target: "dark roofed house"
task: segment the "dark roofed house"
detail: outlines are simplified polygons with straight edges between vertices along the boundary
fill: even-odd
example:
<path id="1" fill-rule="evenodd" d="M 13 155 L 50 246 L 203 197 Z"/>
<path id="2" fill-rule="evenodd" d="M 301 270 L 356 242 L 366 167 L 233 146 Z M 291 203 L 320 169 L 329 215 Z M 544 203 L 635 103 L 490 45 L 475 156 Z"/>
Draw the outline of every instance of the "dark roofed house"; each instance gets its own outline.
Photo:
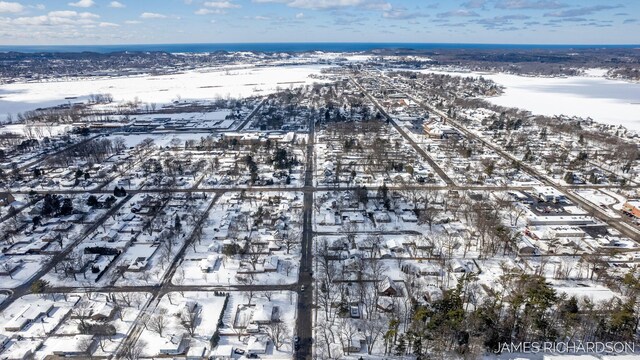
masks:
<path id="1" fill-rule="evenodd" d="M 7 192 L 0 192 L 0 207 L 8 206 L 15 201 L 15 199 L 13 195 L 11 193 Z"/>
<path id="2" fill-rule="evenodd" d="M 391 280 L 388 276 L 384 278 L 380 284 L 379 288 L 380 290 L 380 294 L 387 296 L 396 296 L 400 295 L 398 289 L 395 284 L 393 280 Z"/>

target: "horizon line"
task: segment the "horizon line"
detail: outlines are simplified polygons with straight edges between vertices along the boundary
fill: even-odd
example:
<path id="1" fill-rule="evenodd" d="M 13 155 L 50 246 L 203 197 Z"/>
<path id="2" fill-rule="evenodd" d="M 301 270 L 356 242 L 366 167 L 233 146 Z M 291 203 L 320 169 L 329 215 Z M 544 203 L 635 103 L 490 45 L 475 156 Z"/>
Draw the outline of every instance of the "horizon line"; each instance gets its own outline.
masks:
<path id="1" fill-rule="evenodd" d="M 404 44 L 411 45 L 498 45 L 521 46 L 640 46 L 640 43 L 542 43 L 514 43 L 470 42 L 416 42 L 394 41 L 312 41 L 305 42 L 303 41 L 293 41 L 255 42 L 248 41 L 244 42 L 203 42 L 149 43 L 135 43 L 99 44 L 22 44 L 0 45 L 0 48 L 23 47 L 76 47 L 107 46 L 151 46 L 174 45 L 253 45 L 286 44 L 359 44 L 382 45 L 400 45 Z"/>

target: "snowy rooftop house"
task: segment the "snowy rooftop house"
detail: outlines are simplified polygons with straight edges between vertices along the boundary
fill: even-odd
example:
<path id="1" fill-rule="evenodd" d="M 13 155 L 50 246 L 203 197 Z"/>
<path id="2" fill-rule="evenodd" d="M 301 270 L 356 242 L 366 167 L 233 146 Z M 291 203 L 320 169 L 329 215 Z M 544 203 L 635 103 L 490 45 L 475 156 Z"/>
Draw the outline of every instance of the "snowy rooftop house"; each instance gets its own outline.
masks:
<path id="1" fill-rule="evenodd" d="M 451 267 L 452 271 L 460 273 L 465 273 L 470 272 L 469 266 L 462 261 L 458 259 L 454 259 L 451 264 Z"/>
<path id="2" fill-rule="evenodd" d="M 373 216 L 376 223 L 387 223 L 391 222 L 391 218 L 389 214 L 386 212 L 375 212 Z"/>
<path id="3" fill-rule="evenodd" d="M 279 257 L 274 255 L 267 258 L 263 265 L 264 267 L 264 271 L 267 272 L 276 272 L 278 268 L 279 261 Z"/>
<path id="4" fill-rule="evenodd" d="M 272 322 L 272 315 L 275 308 L 271 305 L 262 305 L 261 307 L 257 307 L 253 314 L 252 313 L 251 323 L 260 324 L 268 324 Z"/>
<path id="5" fill-rule="evenodd" d="M 404 247 L 401 242 L 400 240 L 391 238 L 393 239 L 388 239 L 386 242 L 386 247 L 390 249 L 391 251 L 398 252 L 404 251 Z"/>
<path id="6" fill-rule="evenodd" d="M 215 255 L 210 255 L 205 259 L 200 260 L 199 265 L 200 268 L 203 273 L 208 273 L 212 271 L 214 269 L 219 257 Z"/>
<path id="7" fill-rule="evenodd" d="M 522 237 L 516 244 L 518 251 L 519 255 L 533 255 L 537 254 L 538 251 L 536 247 L 529 241 L 527 237 Z"/>
<path id="8" fill-rule="evenodd" d="M 405 222 L 407 222 L 414 223 L 418 221 L 417 217 L 414 212 L 408 211 L 404 211 L 401 216 L 402 220 Z"/>
<path id="9" fill-rule="evenodd" d="M 233 358 L 233 354 L 234 346 L 232 345 L 220 345 L 210 352 L 210 358 L 216 359 L 229 359 Z"/>
<path id="10" fill-rule="evenodd" d="M 397 296 L 401 293 L 400 292 L 396 286 L 395 282 L 389 277 L 387 275 L 382 281 L 379 286 L 379 290 L 381 294 L 388 296 Z"/>
<path id="11" fill-rule="evenodd" d="M 14 332 L 21 331 L 26 325 L 42 316 L 48 315 L 53 308 L 53 304 L 32 304 L 24 306 L 9 322 L 4 325 L 4 330 Z"/>
<path id="12" fill-rule="evenodd" d="M 343 218 L 346 219 L 348 218 L 350 222 L 355 223 L 363 223 L 365 220 L 363 214 L 359 212 L 349 212 L 347 213 L 343 213 Z"/>
<path id="13" fill-rule="evenodd" d="M 188 345 L 189 341 L 188 337 L 183 334 L 177 335 L 173 334 L 168 338 L 163 338 L 163 343 L 159 345 L 159 353 L 166 355 L 179 355 L 184 353 L 187 345 Z"/>
<path id="14" fill-rule="evenodd" d="M 594 218 L 587 216 L 531 216 L 527 218 L 527 224 L 532 225 L 586 225 L 594 223 Z"/>
<path id="15" fill-rule="evenodd" d="M 269 341 L 267 336 L 251 336 L 248 343 L 247 348 L 247 354 L 266 354 L 267 348 Z"/>
<path id="16" fill-rule="evenodd" d="M 206 347 L 202 346 L 193 346 L 195 347 L 190 347 L 187 353 L 186 358 L 188 360 L 199 360 L 205 358 Z"/>
<path id="17" fill-rule="evenodd" d="M 93 353 L 98 344 L 93 337 L 93 335 L 76 335 L 72 337 L 59 337 L 53 342 L 51 342 L 51 351 L 50 355 L 55 355 L 64 357 L 73 356 L 81 356 Z M 45 349 L 49 349 L 48 345 Z M 88 343 L 88 346 L 84 345 Z"/>

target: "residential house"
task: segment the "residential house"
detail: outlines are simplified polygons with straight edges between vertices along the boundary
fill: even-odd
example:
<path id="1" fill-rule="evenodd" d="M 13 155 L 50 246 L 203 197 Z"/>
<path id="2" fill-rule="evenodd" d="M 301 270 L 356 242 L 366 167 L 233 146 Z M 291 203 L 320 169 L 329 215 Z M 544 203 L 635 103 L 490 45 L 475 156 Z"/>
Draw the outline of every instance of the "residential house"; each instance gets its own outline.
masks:
<path id="1" fill-rule="evenodd" d="M 159 354 L 164 355 L 177 355 L 184 354 L 189 343 L 189 338 L 185 333 L 177 335 L 175 334 L 170 335 L 168 339 L 163 337 L 163 343 L 158 345 L 159 347 Z"/>
<path id="2" fill-rule="evenodd" d="M 34 304 L 26 305 L 8 322 L 4 326 L 5 331 L 16 332 L 20 331 L 29 324 L 33 322 L 39 318 L 44 316 L 48 316 L 54 308 L 52 304 L 47 303 L 45 304 Z"/>
<path id="3" fill-rule="evenodd" d="M 218 345 L 217 347 L 210 352 L 209 357 L 210 359 L 215 360 L 228 360 L 233 359 L 234 350 L 234 346 L 232 345 Z"/>
<path id="4" fill-rule="evenodd" d="M 398 296 L 401 294 L 395 283 L 391 278 L 387 276 L 380 283 L 378 287 L 380 295 L 391 296 Z"/>
<path id="5" fill-rule="evenodd" d="M 206 347 L 200 346 L 196 346 L 194 347 L 190 347 L 186 355 L 186 359 L 189 360 L 199 360 L 207 358 L 205 357 Z"/>
<path id="6" fill-rule="evenodd" d="M 63 357 L 79 357 L 86 358 L 95 351 L 98 345 L 98 341 L 91 335 L 76 335 L 71 337 L 61 337 L 57 338 L 52 342 L 51 351 L 51 355 Z"/>
<path id="7" fill-rule="evenodd" d="M 267 348 L 269 343 L 269 340 L 267 336 L 260 336 L 256 335 L 250 337 L 247 345 L 247 354 L 264 354 L 267 352 Z"/>
<path id="8" fill-rule="evenodd" d="M 15 201 L 15 198 L 11 193 L 7 192 L 0 192 L 0 207 L 8 206 Z"/>

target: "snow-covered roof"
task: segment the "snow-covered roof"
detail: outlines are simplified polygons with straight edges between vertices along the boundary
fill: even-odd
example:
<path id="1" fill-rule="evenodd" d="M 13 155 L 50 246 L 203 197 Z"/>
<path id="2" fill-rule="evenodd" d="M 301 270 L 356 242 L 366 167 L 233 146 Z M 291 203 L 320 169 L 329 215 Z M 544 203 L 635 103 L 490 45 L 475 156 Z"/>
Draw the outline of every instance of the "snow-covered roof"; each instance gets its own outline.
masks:
<path id="1" fill-rule="evenodd" d="M 271 320 L 271 316 L 273 308 L 273 306 L 271 305 L 263 305 L 256 308 L 252 315 L 251 322 L 256 323 L 270 322 Z"/>
<path id="2" fill-rule="evenodd" d="M 268 341 L 268 337 L 264 336 L 251 336 L 248 343 L 247 348 L 247 352 L 252 353 L 262 353 L 266 352 L 269 340 Z"/>
<path id="3" fill-rule="evenodd" d="M 215 348 L 215 349 L 211 351 L 210 356 L 217 357 L 228 357 L 232 356 L 234 347 L 232 346 L 234 345 L 220 345 Z"/>

